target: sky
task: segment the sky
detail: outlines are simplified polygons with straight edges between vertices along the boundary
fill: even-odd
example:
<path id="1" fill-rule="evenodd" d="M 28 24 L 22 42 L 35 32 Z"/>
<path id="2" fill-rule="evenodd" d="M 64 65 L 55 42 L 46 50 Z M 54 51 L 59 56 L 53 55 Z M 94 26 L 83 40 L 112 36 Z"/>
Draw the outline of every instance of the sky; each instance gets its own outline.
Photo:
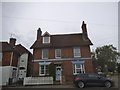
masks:
<path id="1" fill-rule="evenodd" d="M 43 35 L 47 30 L 51 35 L 56 34 L 65 34 L 78 33 L 82 33 L 81 25 L 84 20 L 87 25 L 88 35 L 91 40 L 93 44 L 93 46 L 91 46 L 91 51 L 95 50 L 97 46 L 98 47 L 105 45 L 114 44 L 112 45 L 118 48 L 118 2 L 2 2 L 2 5 L 0 2 L 0 8 L 2 8 L 2 10 L 0 10 L 1 13 L 2 11 L 2 15 L 0 15 L 0 19 L 2 19 L 2 29 L 0 32 L 1 36 L 0 41 L 9 41 L 9 37 L 13 37 L 17 39 L 17 44 L 21 44 L 31 51 L 30 47 L 34 42 L 36 40 L 37 34 L 37 29 L 40 27 L 42 31 Z"/>

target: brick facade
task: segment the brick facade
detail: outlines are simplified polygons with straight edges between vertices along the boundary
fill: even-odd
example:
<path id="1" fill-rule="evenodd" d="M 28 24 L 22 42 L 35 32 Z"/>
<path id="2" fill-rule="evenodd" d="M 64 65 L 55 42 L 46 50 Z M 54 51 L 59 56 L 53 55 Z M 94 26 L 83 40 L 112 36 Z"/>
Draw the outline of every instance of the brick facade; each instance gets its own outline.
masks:
<path id="1" fill-rule="evenodd" d="M 60 74 L 62 78 L 62 81 L 64 76 L 64 81 L 68 82 L 73 81 L 73 78 L 76 73 L 78 73 L 77 69 L 78 66 L 76 65 L 80 65 L 80 67 L 78 69 L 82 71 L 80 71 L 78 72 L 85 73 L 90 73 L 94 72 L 93 60 L 91 59 L 90 46 L 92 43 L 88 37 L 86 27 L 86 23 L 85 25 L 84 21 L 82 27 L 83 33 L 73 34 L 54 35 L 51 35 L 47 32 L 45 32 L 42 36 L 42 32 L 40 28 L 39 27 L 37 35 L 37 39 L 31 47 L 32 50 L 33 48 L 33 76 L 40 76 L 41 69 L 40 68 L 43 64 L 41 63 L 46 62 L 54 63 L 55 66 L 56 64 L 56 70 L 57 70 L 57 67 L 61 72 Z M 48 49 L 48 59 L 43 59 L 42 56 L 42 50 L 44 49 Z M 57 49 L 61 49 L 61 56 L 60 58 L 56 58 L 55 55 L 55 50 Z M 44 44 L 43 42 L 43 38 L 46 36 L 50 38 L 50 43 Z M 78 54 L 79 52 L 78 50 L 80 49 L 80 55 L 77 55 L 80 57 L 75 57 L 74 54 L 74 49 L 75 47 L 79 48 L 77 51 Z M 56 72 L 60 73 L 58 71 L 56 71 Z M 55 72 L 54 75 L 55 73 L 57 77 L 57 75 Z M 59 68 L 60 66 L 60 70 Z"/>

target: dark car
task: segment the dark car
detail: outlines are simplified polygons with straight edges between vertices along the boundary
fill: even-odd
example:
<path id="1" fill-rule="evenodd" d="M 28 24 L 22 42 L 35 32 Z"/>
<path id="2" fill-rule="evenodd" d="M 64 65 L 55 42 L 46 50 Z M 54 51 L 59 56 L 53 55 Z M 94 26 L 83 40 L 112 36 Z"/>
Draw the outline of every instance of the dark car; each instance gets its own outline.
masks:
<path id="1" fill-rule="evenodd" d="M 96 85 L 94 86 L 98 85 L 101 85 L 105 86 L 109 88 L 113 86 L 113 81 L 109 78 L 106 77 L 98 74 L 79 74 L 75 76 L 74 81 L 75 86 L 80 87 L 78 88 L 83 88 L 88 85 L 93 85 L 91 86 Z"/>

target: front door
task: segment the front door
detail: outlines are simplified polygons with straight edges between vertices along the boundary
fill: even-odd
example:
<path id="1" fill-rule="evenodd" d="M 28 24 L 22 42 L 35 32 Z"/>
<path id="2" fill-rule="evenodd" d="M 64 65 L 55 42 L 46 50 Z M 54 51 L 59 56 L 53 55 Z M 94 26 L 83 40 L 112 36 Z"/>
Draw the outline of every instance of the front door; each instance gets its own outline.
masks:
<path id="1" fill-rule="evenodd" d="M 60 81 L 61 79 L 61 66 L 56 66 L 56 81 Z"/>

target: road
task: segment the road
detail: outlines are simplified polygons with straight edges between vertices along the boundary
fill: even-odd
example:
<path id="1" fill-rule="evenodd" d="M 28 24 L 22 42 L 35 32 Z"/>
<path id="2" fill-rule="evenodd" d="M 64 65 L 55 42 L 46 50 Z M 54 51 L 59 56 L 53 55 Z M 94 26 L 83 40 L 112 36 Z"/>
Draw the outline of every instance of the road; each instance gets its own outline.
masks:
<path id="1" fill-rule="evenodd" d="M 41 90 L 46 89 L 44 90 L 48 89 L 46 90 L 50 89 L 54 90 L 52 89 L 57 89 L 57 90 L 62 88 L 62 90 L 66 89 L 64 90 L 69 89 L 74 89 L 72 90 L 78 89 L 76 90 L 80 89 L 79 90 L 81 89 L 77 88 L 72 84 L 68 85 L 47 85 L 33 86 L 13 86 L 9 87 L 11 86 L 7 87 L 3 87 L 2 90 L 38 90 L 43 89 Z M 110 88 L 102 87 L 98 87 L 88 86 L 83 89 L 84 90 L 120 90 L 120 88 L 118 89 L 119 84 L 118 86 L 119 78 L 115 76 L 112 77 L 113 81 L 115 81 L 115 86 Z"/>
<path id="2" fill-rule="evenodd" d="M 40 86 L 22 86 L 12 87 L 14 86 L 10 87 L 3 87 L 3 89 L 1 90 L 38 90 L 43 89 L 41 90 L 46 89 L 44 90 L 48 89 L 46 90 L 51 89 L 63 89 L 61 90 L 66 89 L 64 90 L 68 89 L 72 89 L 75 90 L 76 89 L 80 89 L 75 87 L 76 86 L 70 85 L 42 85 Z M 95 87 L 89 86 L 87 87 L 86 87 L 82 90 L 118 90 L 118 88 L 114 87 L 109 88 L 103 87 Z"/>

